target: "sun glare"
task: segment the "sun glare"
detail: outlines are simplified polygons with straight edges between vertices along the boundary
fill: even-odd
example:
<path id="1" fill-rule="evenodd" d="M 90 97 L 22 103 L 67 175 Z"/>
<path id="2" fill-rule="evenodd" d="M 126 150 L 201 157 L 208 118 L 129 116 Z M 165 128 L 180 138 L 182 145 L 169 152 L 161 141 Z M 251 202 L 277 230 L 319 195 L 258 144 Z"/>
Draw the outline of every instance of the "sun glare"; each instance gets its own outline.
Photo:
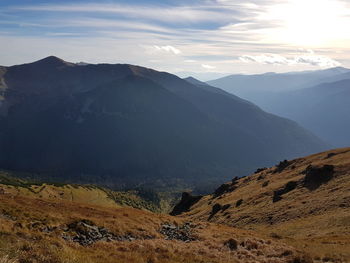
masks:
<path id="1" fill-rule="evenodd" d="M 290 0 L 282 4 L 275 5 L 270 7 L 264 17 L 274 23 L 279 23 L 279 28 L 272 33 L 271 38 L 288 43 L 293 44 L 307 46 L 325 46 L 331 44 L 339 46 L 342 45 L 346 37 L 350 38 L 350 8 L 343 2 L 336 0 Z"/>

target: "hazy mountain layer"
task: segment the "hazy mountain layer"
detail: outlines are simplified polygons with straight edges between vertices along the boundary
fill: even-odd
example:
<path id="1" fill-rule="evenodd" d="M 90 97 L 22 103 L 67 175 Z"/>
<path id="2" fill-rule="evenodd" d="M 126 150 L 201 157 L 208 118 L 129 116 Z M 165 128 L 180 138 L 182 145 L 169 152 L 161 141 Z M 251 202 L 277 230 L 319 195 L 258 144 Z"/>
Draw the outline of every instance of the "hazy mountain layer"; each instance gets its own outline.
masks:
<path id="1" fill-rule="evenodd" d="M 263 109 L 274 114 L 292 119 L 311 131 L 326 141 L 338 147 L 350 146 L 350 122 L 349 118 L 350 114 L 349 98 L 350 88 L 350 74 L 347 69 L 339 68 L 326 70 L 311 72 L 280 74 L 270 74 L 251 76 L 233 76 L 209 82 L 214 85 L 232 93 L 243 97 L 255 103 Z"/>

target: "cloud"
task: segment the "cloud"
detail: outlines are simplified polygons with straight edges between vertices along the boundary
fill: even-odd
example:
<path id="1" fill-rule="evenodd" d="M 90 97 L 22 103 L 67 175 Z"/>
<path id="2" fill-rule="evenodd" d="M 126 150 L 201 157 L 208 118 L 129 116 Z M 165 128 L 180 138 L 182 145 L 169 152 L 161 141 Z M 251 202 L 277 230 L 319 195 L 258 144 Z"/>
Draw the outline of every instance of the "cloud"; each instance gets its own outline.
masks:
<path id="1" fill-rule="evenodd" d="M 280 55 L 272 54 L 274 55 L 260 55 L 256 56 L 246 55 L 239 57 L 239 60 L 246 63 L 253 62 L 264 64 L 273 64 L 284 65 L 289 64 L 290 61 L 286 58 Z"/>
<path id="2" fill-rule="evenodd" d="M 346 67 L 350 67 L 350 40 L 335 42 L 329 46 L 306 45 L 288 42 L 289 39 L 298 39 L 284 28 L 284 13 L 275 17 L 271 6 L 302 0 L 233 0 L 157 1 L 130 1 L 105 1 L 101 2 L 94 0 L 74 2 L 60 1 L 43 4 L 33 1 L 17 0 L 3 5 L 0 14 L 1 25 L 0 40 L 4 44 L 0 51 L 1 63 L 8 65 L 29 61 L 51 54 L 58 55 L 69 61 L 82 61 L 138 64 L 172 72 L 179 68 L 189 71 L 201 71 L 207 73 L 220 70 L 222 72 L 259 72 L 270 71 L 283 72 L 288 71 L 294 66 L 293 70 L 309 70 L 315 66 L 330 67 L 339 65 L 339 60 Z M 338 28 L 343 37 L 348 37 L 349 27 L 343 26 Z M 313 39 L 315 34 L 306 34 L 299 38 L 303 40 L 307 36 Z M 318 55 L 306 50 L 311 48 L 317 49 Z M 310 20 L 315 15 L 310 12 Z M 308 23 L 300 23 L 302 28 Z M 237 54 L 245 55 L 238 59 Z M 294 18 L 293 14 L 287 17 Z M 16 56 L 10 54 L 21 54 Z"/>
<path id="3" fill-rule="evenodd" d="M 336 67 L 341 65 L 341 63 L 337 61 L 325 56 L 310 55 L 307 55 L 303 56 L 299 56 L 294 59 L 294 62 L 298 64 L 309 64 L 314 66 L 325 67 Z"/>
<path id="4" fill-rule="evenodd" d="M 166 22 L 186 23 L 187 22 L 208 22 L 210 21 L 215 22 L 229 19 L 225 16 L 222 16 L 222 10 L 217 10 L 221 8 L 213 5 L 194 5 L 182 6 L 138 5 L 114 4 L 105 4 L 97 3 L 99 4 L 92 3 L 82 4 L 78 4 L 53 4 L 22 6 L 16 6 L 12 7 L 12 10 L 27 11 L 50 12 L 65 12 L 103 13 L 122 15 L 131 18 L 140 18 Z"/>
<path id="5" fill-rule="evenodd" d="M 275 54 L 264 55 L 260 55 L 256 56 L 246 55 L 239 57 L 239 60 L 246 63 L 252 62 L 264 64 L 279 65 L 292 65 L 303 64 L 327 68 L 328 67 L 333 67 L 340 66 L 341 63 L 333 59 L 326 56 L 319 55 L 315 55 L 313 51 L 309 50 L 308 54 L 291 57 L 287 57 Z"/>
<path id="6" fill-rule="evenodd" d="M 174 47 L 169 45 L 165 46 L 159 46 L 155 45 L 154 48 L 158 51 L 164 51 L 168 53 L 172 53 L 176 55 L 178 55 L 182 53 L 180 50 Z"/>
<path id="7" fill-rule="evenodd" d="M 209 70 L 214 69 L 217 67 L 213 66 L 206 64 L 205 64 L 200 65 L 205 69 Z"/>

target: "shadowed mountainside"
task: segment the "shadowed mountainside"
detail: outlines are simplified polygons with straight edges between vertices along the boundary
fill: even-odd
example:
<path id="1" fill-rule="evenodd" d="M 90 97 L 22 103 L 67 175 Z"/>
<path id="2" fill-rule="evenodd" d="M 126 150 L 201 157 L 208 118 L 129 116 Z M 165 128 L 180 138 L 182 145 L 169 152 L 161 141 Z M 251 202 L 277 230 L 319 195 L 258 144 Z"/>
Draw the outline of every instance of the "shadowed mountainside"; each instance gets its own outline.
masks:
<path id="1" fill-rule="evenodd" d="M 292 157 L 325 149 L 326 145 L 316 137 L 293 122 L 265 112 L 251 103 L 213 87 L 194 85 L 173 75 L 137 66 L 117 64 L 79 65 L 67 62 L 55 57 L 49 57 L 37 62 L 9 67 L 2 67 L 0 76 L 2 95 L 0 107 L 0 167 L 11 170 L 28 171 L 51 180 L 96 183 L 103 184 L 113 187 L 148 184 L 161 186 L 183 184 L 206 185 L 221 181 L 235 173 L 241 175 L 261 165 L 267 165 L 281 158 Z"/>

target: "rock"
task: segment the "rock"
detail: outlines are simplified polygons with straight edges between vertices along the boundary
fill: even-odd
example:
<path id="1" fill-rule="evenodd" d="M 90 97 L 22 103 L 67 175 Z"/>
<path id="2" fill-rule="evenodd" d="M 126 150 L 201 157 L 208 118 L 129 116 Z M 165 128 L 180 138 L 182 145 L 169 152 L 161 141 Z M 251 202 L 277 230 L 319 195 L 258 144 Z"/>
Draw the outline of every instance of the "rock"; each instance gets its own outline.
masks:
<path id="1" fill-rule="evenodd" d="M 192 196 L 190 193 L 184 192 L 182 195 L 181 201 L 174 207 L 170 214 L 174 216 L 179 215 L 185 212 L 189 211 L 190 208 L 200 200 L 204 196 Z"/>
<path id="2" fill-rule="evenodd" d="M 243 201 L 243 199 L 241 199 L 236 202 L 236 207 L 238 207 L 242 205 Z"/>
<path id="3" fill-rule="evenodd" d="M 325 159 L 327 159 L 332 158 L 332 157 L 337 155 L 337 153 L 328 153 Z"/>
<path id="4" fill-rule="evenodd" d="M 274 169 L 273 173 L 279 173 L 283 171 L 285 169 L 290 165 L 293 163 L 287 160 L 283 160 L 285 161 L 281 161 L 278 165 L 276 165 L 275 171 Z"/>
<path id="5" fill-rule="evenodd" d="M 164 235 L 166 240 L 177 240 L 185 242 L 190 242 L 195 240 L 197 239 L 192 236 L 192 228 L 194 228 L 194 227 L 191 223 L 187 222 L 182 225 L 178 226 L 172 224 L 166 223 L 162 225 L 161 224 L 161 228 L 159 232 Z"/>
<path id="6" fill-rule="evenodd" d="M 233 192 L 237 187 L 234 185 L 238 182 L 236 181 L 232 182 L 234 183 L 230 183 L 222 184 L 219 188 L 218 187 L 215 191 L 213 195 L 214 198 L 221 196 L 226 193 Z"/>
<path id="7" fill-rule="evenodd" d="M 222 206 L 219 204 L 215 204 L 212 208 L 212 210 L 208 219 L 209 220 L 222 209 Z"/>
<path id="8" fill-rule="evenodd" d="M 221 211 L 223 212 L 231 207 L 231 204 L 226 204 L 223 206 L 222 207 Z"/>
<path id="9" fill-rule="evenodd" d="M 238 242 L 234 239 L 230 239 L 228 240 L 223 244 L 231 250 L 237 250 L 238 246 Z"/>
<path id="10" fill-rule="evenodd" d="M 259 173 L 268 169 L 269 168 L 264 167 L 263 168 L 259 168 L 254 172 L 255 174 Z"/>
<path id="11" fill-rule="evenodd" d="M 237 184 L 239 179 L 239 178 L 240 177 L 236 176 L 231 180 L 232 184 Z"/>
<path id="12" fill-rule="evenodd" d="M 65 231 L 66 233 L 62 233 L 62 238 L 67 241 L 71 241 L 76 242 L 83 246 L 87 246 L 99 241 L 111 242 L 112 241 L 132 241 L 138 239 L 131 234 L 123 235 L 116 235 L 112 233 L 107 229 L 103 227 L 98 227 L 92 222 L 88 220 L 83 220 L 75 222 L 68 225 Z"/>
<path id="13" fill-rule="evenodd" d="M 334 166 L 332 165 L 324 165 L 320 167 L 316 166 L 309 165 L 303 172 L 305 175 L 303 182 L 303 186 L 309 189 L 310 190 L 314 190 L 321 186 L 322 184 L 326 183 L 331 180 L 334 176 Z"/>
<path id="14" fill-rule="evenodd" d="M 290 181 L 282 188 L 274 191 L 273 196 L 273 203 L 280 201 L 282 199 L 282 195 L 287 193 L 293 190 L 297 187 L 298 183 L 299 182 L 294 181 Z"/>
<path id="15" fill-rule="evenodd" d="M 262 185 L 262 187 L 267 187 L 269 183 L 269 181 L 265 181 Z"/>
<path id="16" fill-rule="evenodd" d="M 257 181 L 263 180 L 265 177 L 264 175 L 260 175 L 257 177 Z"/>

